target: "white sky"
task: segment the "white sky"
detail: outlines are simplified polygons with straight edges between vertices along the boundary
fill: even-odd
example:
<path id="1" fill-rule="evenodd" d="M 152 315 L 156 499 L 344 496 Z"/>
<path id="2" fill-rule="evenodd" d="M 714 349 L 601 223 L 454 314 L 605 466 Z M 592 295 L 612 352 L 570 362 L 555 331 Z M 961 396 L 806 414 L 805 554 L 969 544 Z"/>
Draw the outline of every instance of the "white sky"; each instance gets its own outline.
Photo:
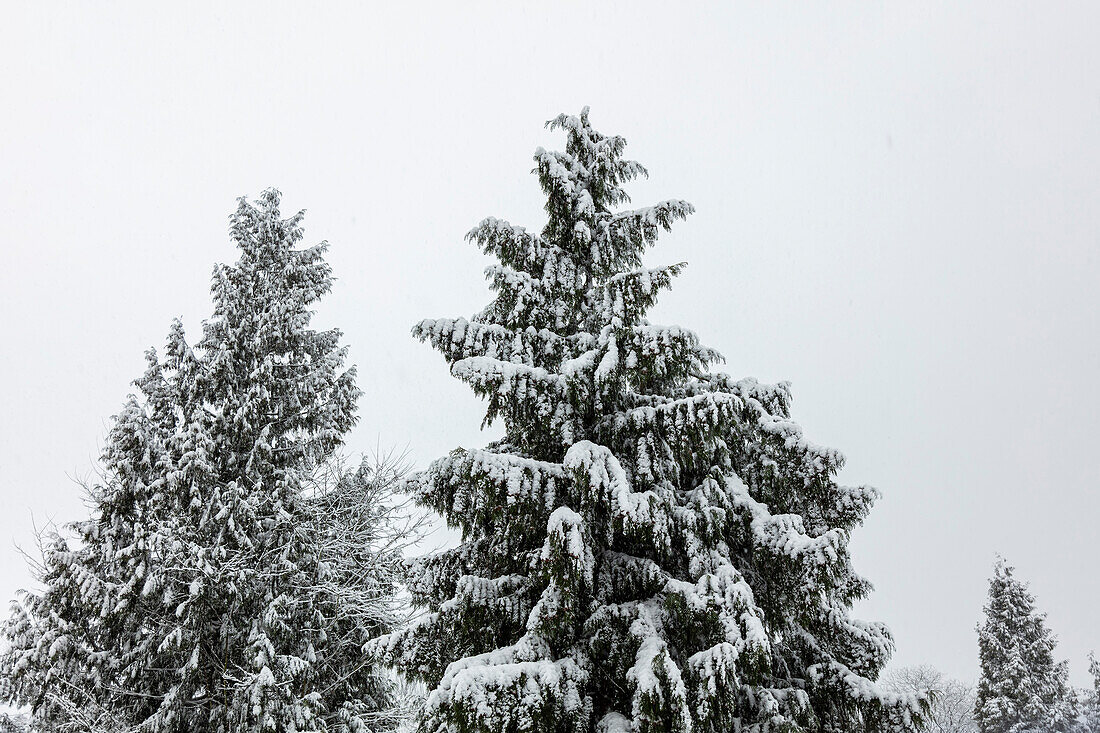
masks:
<path id="1" fill-rule="evenodd" d="M 858 612 L 889 623 L 898 641 L 897 664 L 928 662 L 967 680 L 978 676 L 975 632 L 995 551 L 1003 553 L 1030 581 L 1081 686 L 1089 649 L 1100 651 L 1100 573 L 1096 572 L 1100 421 L 1097 234 L 1100 230 L 1100 4 L 832 3 L 829 12 L 771 3 L 647 3 L 353 4 L 321 10 L 269 2 L 253 4 L 10 5 L 0 35 L 0 211 L 2 339 L 0 343 L 0 536 L 28 546 L 31 522 L 83 516 L 76 478 L 88 474 L 148 346 L 162 345 L 171 317 L 182 316 L 193 338 L 208 310 L 211 266 L 236 257 L 225 230 L 237 196 L 279 186 L 287 212 L 307 207 L 307 241 L 328 240 L 339 284 L 319 312 L 317 325 L 342 327 L 365 392 L 350 450 L 407 444 L 419 466 L 459 445 L 482 446 L 481 405 L 447 370 L 441 356 L 408 335 L 419 318 L 470 314 L 488 302 L 481 256 L 461 238 L 481 218 L 492 214 L 535 229 L 544 221 L 531 156 L 536 146 L 561 146 L 543 121 L 588 103 L 598 129 L 624 135 L 652 178 L 631 188 L 636 204 L 682 196 L 698 209 L 651 253 L 652 264 L 688 260 L 689 267 L 652 317 L 690 327 L 726 355 L 730 374 L 794 382 L 796 415 L 812 439 L 838 447 L 850 457 L 843 480 L 876 485 L 886 494 L 854 541 L 855 564 L 878 588 Z M 12 543 L 0 551 L 0 598 L 30 580 Z"/>

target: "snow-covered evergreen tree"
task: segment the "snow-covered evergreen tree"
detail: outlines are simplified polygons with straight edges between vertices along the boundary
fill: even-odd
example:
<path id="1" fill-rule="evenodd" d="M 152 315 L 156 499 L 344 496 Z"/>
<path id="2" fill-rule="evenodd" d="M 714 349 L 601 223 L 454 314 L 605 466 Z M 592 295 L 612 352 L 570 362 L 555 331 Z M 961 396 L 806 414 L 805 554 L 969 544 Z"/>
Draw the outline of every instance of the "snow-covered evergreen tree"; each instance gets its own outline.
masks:
<path id="1" fill-rule="evenodd" d="M 1093 681 L 1092 689 L 1086 690 L 1081 694 L 1082 706 L 1081 715 L 1083 732 L 1088 733 L 1100 733 L 1100 660 L 1090 653 L 1089 658 L 1089 671 Z"/>
<path id="2" fill-rule="evenodd" d="M 1045 624 L 1045 614 L 1036 610 L 1034 598 L 1025 584 L 1015 577 L 1014 569 L 998 556 L 990 582 L 984 622 L 978 629 L 981 672 L 977 690 L 975 717 L 983 733 L 1045 733 L 1074 730 L 1077 718 L 1074 694 L 1068 683 L 1068 663 L 1054 660 L 1055 637 Z"/>
<path id="3" fill-rule="evenodd" d="M 337 332 L 311 329 L 312 306 L 331 289 L 332 275 L 324 256 L 327 244 L 300 249 L 302 214 L 280 219 L 278 191 L 269 190 L 253 203 L 242 198 L 229 228 L 241 254 L 235 265 L 215 268 L 212 288 L 214 311 L 195 350 L 188 345 L 181 323 L 173 323 L 163 358 L 150 350 L 146 372 L 112 426 L 103 456 L 103 481 L 92 489 L 92 518 L 72 525 L 75 542 L 55 533 L 44 548 L 40 593 L 27 593 L 6 630 L 10 645 L 0 669 L 10 681 L 12 699 L 34 707 L 37 722 L 50 726 L 73 725 L 71 709 L 82 709 L 96 722 L 85 727 L 137 727 L 155 731 L 206 731 L 375 730 L 390 703 L 392 683 L 363 657 L 361 646 L 375 634 L 392 630 L 393 561 L 376 563 L 355 574 L 353 554 L 334 560 L 326 539 L 338 506 L 370 477 L 359 471 L 340 476 L 331 491 L 315 492 L 315 484 L 353 423 L 358 391 Z M 356 575 L 380 601 L 373 614 L 350 602 L 339 581 Z"/>
<path id="4" fill-rule="evenodd" d="M 421 501 L 463 532 L 462 546 L 422 560 L 412 583 L 413 597 L 427 612 L 418 624 L 379 643 L 404 670 L 429 684 L 423 731 L 570 731 L 582 732 L 857 731 L 907 727 L 921 707 L 916 696 L 890 694 L 873 683 L 894 646 L 885 625 L 851 618 L 850 605 L 871 588 L 849 565 L 848 539 L 879 493 L 836 483 L 841 454 L 808 441 L 790 417 L 788 385 L 768 385 L 709 371 L 721 357 L 682 327 L 650 324 L 645 313 L 684 265 L 644 268 L 641 257 L 662 231 L 692 212 L 690 204 L 674 199 L 636 210 L 619 210 L 629 200 L 622 185 L 646 171 L 622 156 L 625 140 L 593 130 L 586 110 L 547 123 L 567 135 L 565 152 L 536 151 L 536 173 L 546 197 L 547 224 L 539 235 L 497 219 L 485 219 L 467 237 L 499 261 L 486 271 L 497 297 L 475 317 L 422 321 L 413 333 L 444 353 L 453 373 L 488 401 L 487 423 L 502 419 L 506 437 L 482 450 L 456 450 L 414 479 Z"/>

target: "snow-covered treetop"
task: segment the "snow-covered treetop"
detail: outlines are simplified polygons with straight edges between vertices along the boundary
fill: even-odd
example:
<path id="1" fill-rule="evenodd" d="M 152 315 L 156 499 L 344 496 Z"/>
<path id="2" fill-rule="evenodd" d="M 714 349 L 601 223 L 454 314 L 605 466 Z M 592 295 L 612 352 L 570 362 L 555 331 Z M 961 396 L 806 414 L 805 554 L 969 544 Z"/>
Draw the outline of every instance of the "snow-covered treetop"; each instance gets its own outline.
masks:
<path id="1" fill-rule="evenodd" d="M 284 220 L 279 217 L 280 192 L 269 188 L 254 203 L 242 198 L 232 218 L 230 232 L 242 255 L 235 264 L 215 267 L 212 288 L 214 315 L 203 324 L 203 337 L 198 346 L 204 353 L 204 368 L 198 386 L 223 423 L 218 429 L 245 435 L 269 452 L 267 458 L 283 465 L 316 460 L 330 453 L 354 423 L 354 410 L 360 391 L 354 386 L 355 368 L 342 370 L 347 348 L 339 346 L 340 332 L 336 329 L 320 332 L 311 329 L 312 306 L 332 289 L 333 277 L 325 258 L 327 242 L 297 250 L 302 237 L 302 211 Z"/>

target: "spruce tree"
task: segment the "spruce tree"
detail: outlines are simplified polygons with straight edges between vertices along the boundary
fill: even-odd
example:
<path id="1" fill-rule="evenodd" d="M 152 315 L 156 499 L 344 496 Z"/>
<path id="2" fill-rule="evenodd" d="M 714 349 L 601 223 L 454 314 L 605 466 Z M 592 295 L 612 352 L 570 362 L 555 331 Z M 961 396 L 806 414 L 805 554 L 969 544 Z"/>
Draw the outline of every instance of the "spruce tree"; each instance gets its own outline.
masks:
<path id="1" fill-rule="evenodd" d="M 660 232 L 694 211 L 685 201 L 671 200 L 629 211 L 624 184 L 647 171 L 623 156 L 625 140 L 595 131 L 587 110 L 546 123 L 567 137 L 565 152 L 536 151 L 536 174 L 546 198 L 547 222 L 540 235 L 490 217 L 467 236 L 497 262 L 486 271 L 496 298 L 474 317 L 422 321 L 413 333 L 443 353 L 453 374 L 488 401 L 485 423 L 502 420 L 506 435 L 483 450 L 456 450 L 413 479 L 419 499 L 462 533 L 462 545 L 420 561 L 410 584 L 414 601 L 427 611 L 418 624 L 379 643 L 406 672 L 428 683 L 424 731 L 572 731 L 578 732 L 857 731 L 908 727 L 921 707 L 920 697 L 887 693 L 874 684 L 894 645 L 884 624 L 852 619 L 849 607 L 872 587 L 850 567 L 848 533 L 863 520 L 879 492 L 871 488 L 842 486 L 835 481 L 842 455 L 808 441 L 791 418 L 788 384 L 769 385 L 710 371 L 721 358 L 684 327 L 651 325 L 645 314 L 684 264 L 647 269 L 641 258 Z"/>
<path id="2" fill-rule="evenodd" d="M 1072 731 L 1076 723 L 1075 697 L 1068 683 L 1068 663 L 1054 660 L 1056 639 L 1045 623 L 1045 614 L 1036 610 L 1034 598 L 1025 584 L 1015 577 L 1014 569 L 998 556 L 989 586 L 987 603 L 984 609 L 986 620 L 978 629 L 981 672 L 977 690 L 975 718 L 983 733 L 1008 733 Z"/>
<path id="3" fill-rule="evenodd" d="M 300 249 L 302 213 L 281 220 L 278 191 L 268 190 L 255 203 L 241 199 L 229 229 L 241 255 L 235 265 L 215 267 L 212 288 L 214 310 L 195 349 L 188 344 L 180 321 L 173 323 L 163 356 L 149 350 L 146 371 L 110 430 L 103 457 L 103 480 L 91 490 L 92 517 L 71 526 L 74 542 L 56 532 L 44 548 L 40 592 L 25 594 L 6 630 L 10 646 L 0 668 L 10 682 L 10 698 L 33 707 L 40 725 L 73 728 L 139 728 L 156 731 L 363 730 L 375 727 L 390 703 L 392 683 L 362 656 L 361 647 L 372 636 L 392 629 L 396 619 L 383 601 L 374 615 L 347 605 L 336 582 L 352 574 L 323 551 L 335 494 L 327 490 L 319 503 L 310 493 L 353 423 L 358 391 L 337 332 L 311 329 L 312 306 L 331 289 L 333 278 L 324 257 L 327 243 Z M 359 579 L 392 596 L 393 579 L 375 572 Z M 361 472 L 341 476 L 337 493 L 351 491 L 370 478 Z"/>

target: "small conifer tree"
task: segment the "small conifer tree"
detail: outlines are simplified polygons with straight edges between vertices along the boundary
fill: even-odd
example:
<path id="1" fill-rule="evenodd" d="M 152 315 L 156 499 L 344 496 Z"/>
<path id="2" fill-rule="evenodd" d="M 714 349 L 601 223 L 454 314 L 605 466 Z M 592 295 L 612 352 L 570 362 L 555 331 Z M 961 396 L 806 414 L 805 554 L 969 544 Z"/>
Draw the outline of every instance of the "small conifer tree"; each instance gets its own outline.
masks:
<path id="1" fill-rule="evenodd" d="M 311 329 L 312 306 L 330 290 L 333 280 L 323 244 L 300 249 L 302 213 L 281 220 L 278 191 L 269 190 L 253 203 L 242 198 L 229 228 L 241 255 L 235 265 L 215 268 L 212 288 L 214 310 L 195 349 L 188 345 L 181 322 L 173 323 L 163 357 L 148 351 L 148 368 L 111 428 L 103 455 L 103 481 L 91 489 L 92 517 L 71 526 L 72 539 L 55 532 L 44 547 L 39 592 L 25 593 L 5 631 L 10 647 L 0 660 L 11 700 L 34 707 L 35 721 L 49 728 L 219 731 L 377 730 L 391 701 L 392 683 L 363 657 L 361 648 L 372 636 L 394 628 L 392 573 L 400 557 L 374 563 L 358 580 L 373 584 L 374 613 L 346 602 L 341 580 L 357 574 L 345 565 L 356 557 L 331 558 L 331 523 L 342 496 L 357 495 L 371 478 L 365 471 L 345 472 L 323 492 L 312 490 L 353 423 L 358 391 L 337 332 Z"/>
<path id="2" fill-rule="evenodd" d="M 1100 661 L 1094 654 L 1090 653 L 1089 658 L 1089 672 L 1092 679 L 1092 687 L 1081 691 L 1080 695 L 1081 707 L 1081 733 L 1100 733 Z"/>
<path id="3" fill-rule="evenodd" d="M 720 357 L 684 328 L 651 324 L 645 314 L 684 265 L 644 268 L 641 256 L 662 232 L 693 211 L 688 203 L 675 199 L 631 211 L 623 185 L 646 170 L 623 156 L 625 140 L 593 129 L 586 108 L 579 116 L 561 115 L 547 125 L 566 134 L 565 152 L 536 151 L 536 174 L 546 197 L 547 222 L 540 235 L 497 219 L 485 219 L 467 237 L 498 261 L 487 269 L 496 299 L 474 317 L 425 320 L 413 332 L 443 353 L 453 373 L 488 401 L 486 423 L 502 419 L 506 436 L 482 450 L 456 450 L 413 480 L 421 501 L 463 532 L 461 546 L 421 561 L 412 583 L 413 597 L 427 612 L 417 625 L 378 642 L 405 671 L 428 684 L 423 731 L 664 733 L 746 731 L 850 731 L 906 728 L 922 708 L 919 696 L 888 693 L 873 682 L 891 654 L 892 639 L 884 624 L 853 619 L 849 608 L 871 588 L 851 567 L 847 540 L 879 494 L 873 488 L 841 486 L 834 480 L 842 455 L 808 441 L 790 417 L 790 389 L 710 371 Z"/>
<path id="4" fill-rule="evenodd" d="M 1045 615 L 1035 608 L 1035 600 L 1025 584 L 1015 576 L 1014 569 L 998 556 L 989 586 L 985 623 L 978 628 L 981 672 L 975 706 L 975 719 L 983 733 L 1050 733 L 1056 731 L 1072 731 L 1076 723 L 1075 697 L 1068 683 L 1068 663 L 1054 660 L 1056 639 L 1045 623 Z"/>

